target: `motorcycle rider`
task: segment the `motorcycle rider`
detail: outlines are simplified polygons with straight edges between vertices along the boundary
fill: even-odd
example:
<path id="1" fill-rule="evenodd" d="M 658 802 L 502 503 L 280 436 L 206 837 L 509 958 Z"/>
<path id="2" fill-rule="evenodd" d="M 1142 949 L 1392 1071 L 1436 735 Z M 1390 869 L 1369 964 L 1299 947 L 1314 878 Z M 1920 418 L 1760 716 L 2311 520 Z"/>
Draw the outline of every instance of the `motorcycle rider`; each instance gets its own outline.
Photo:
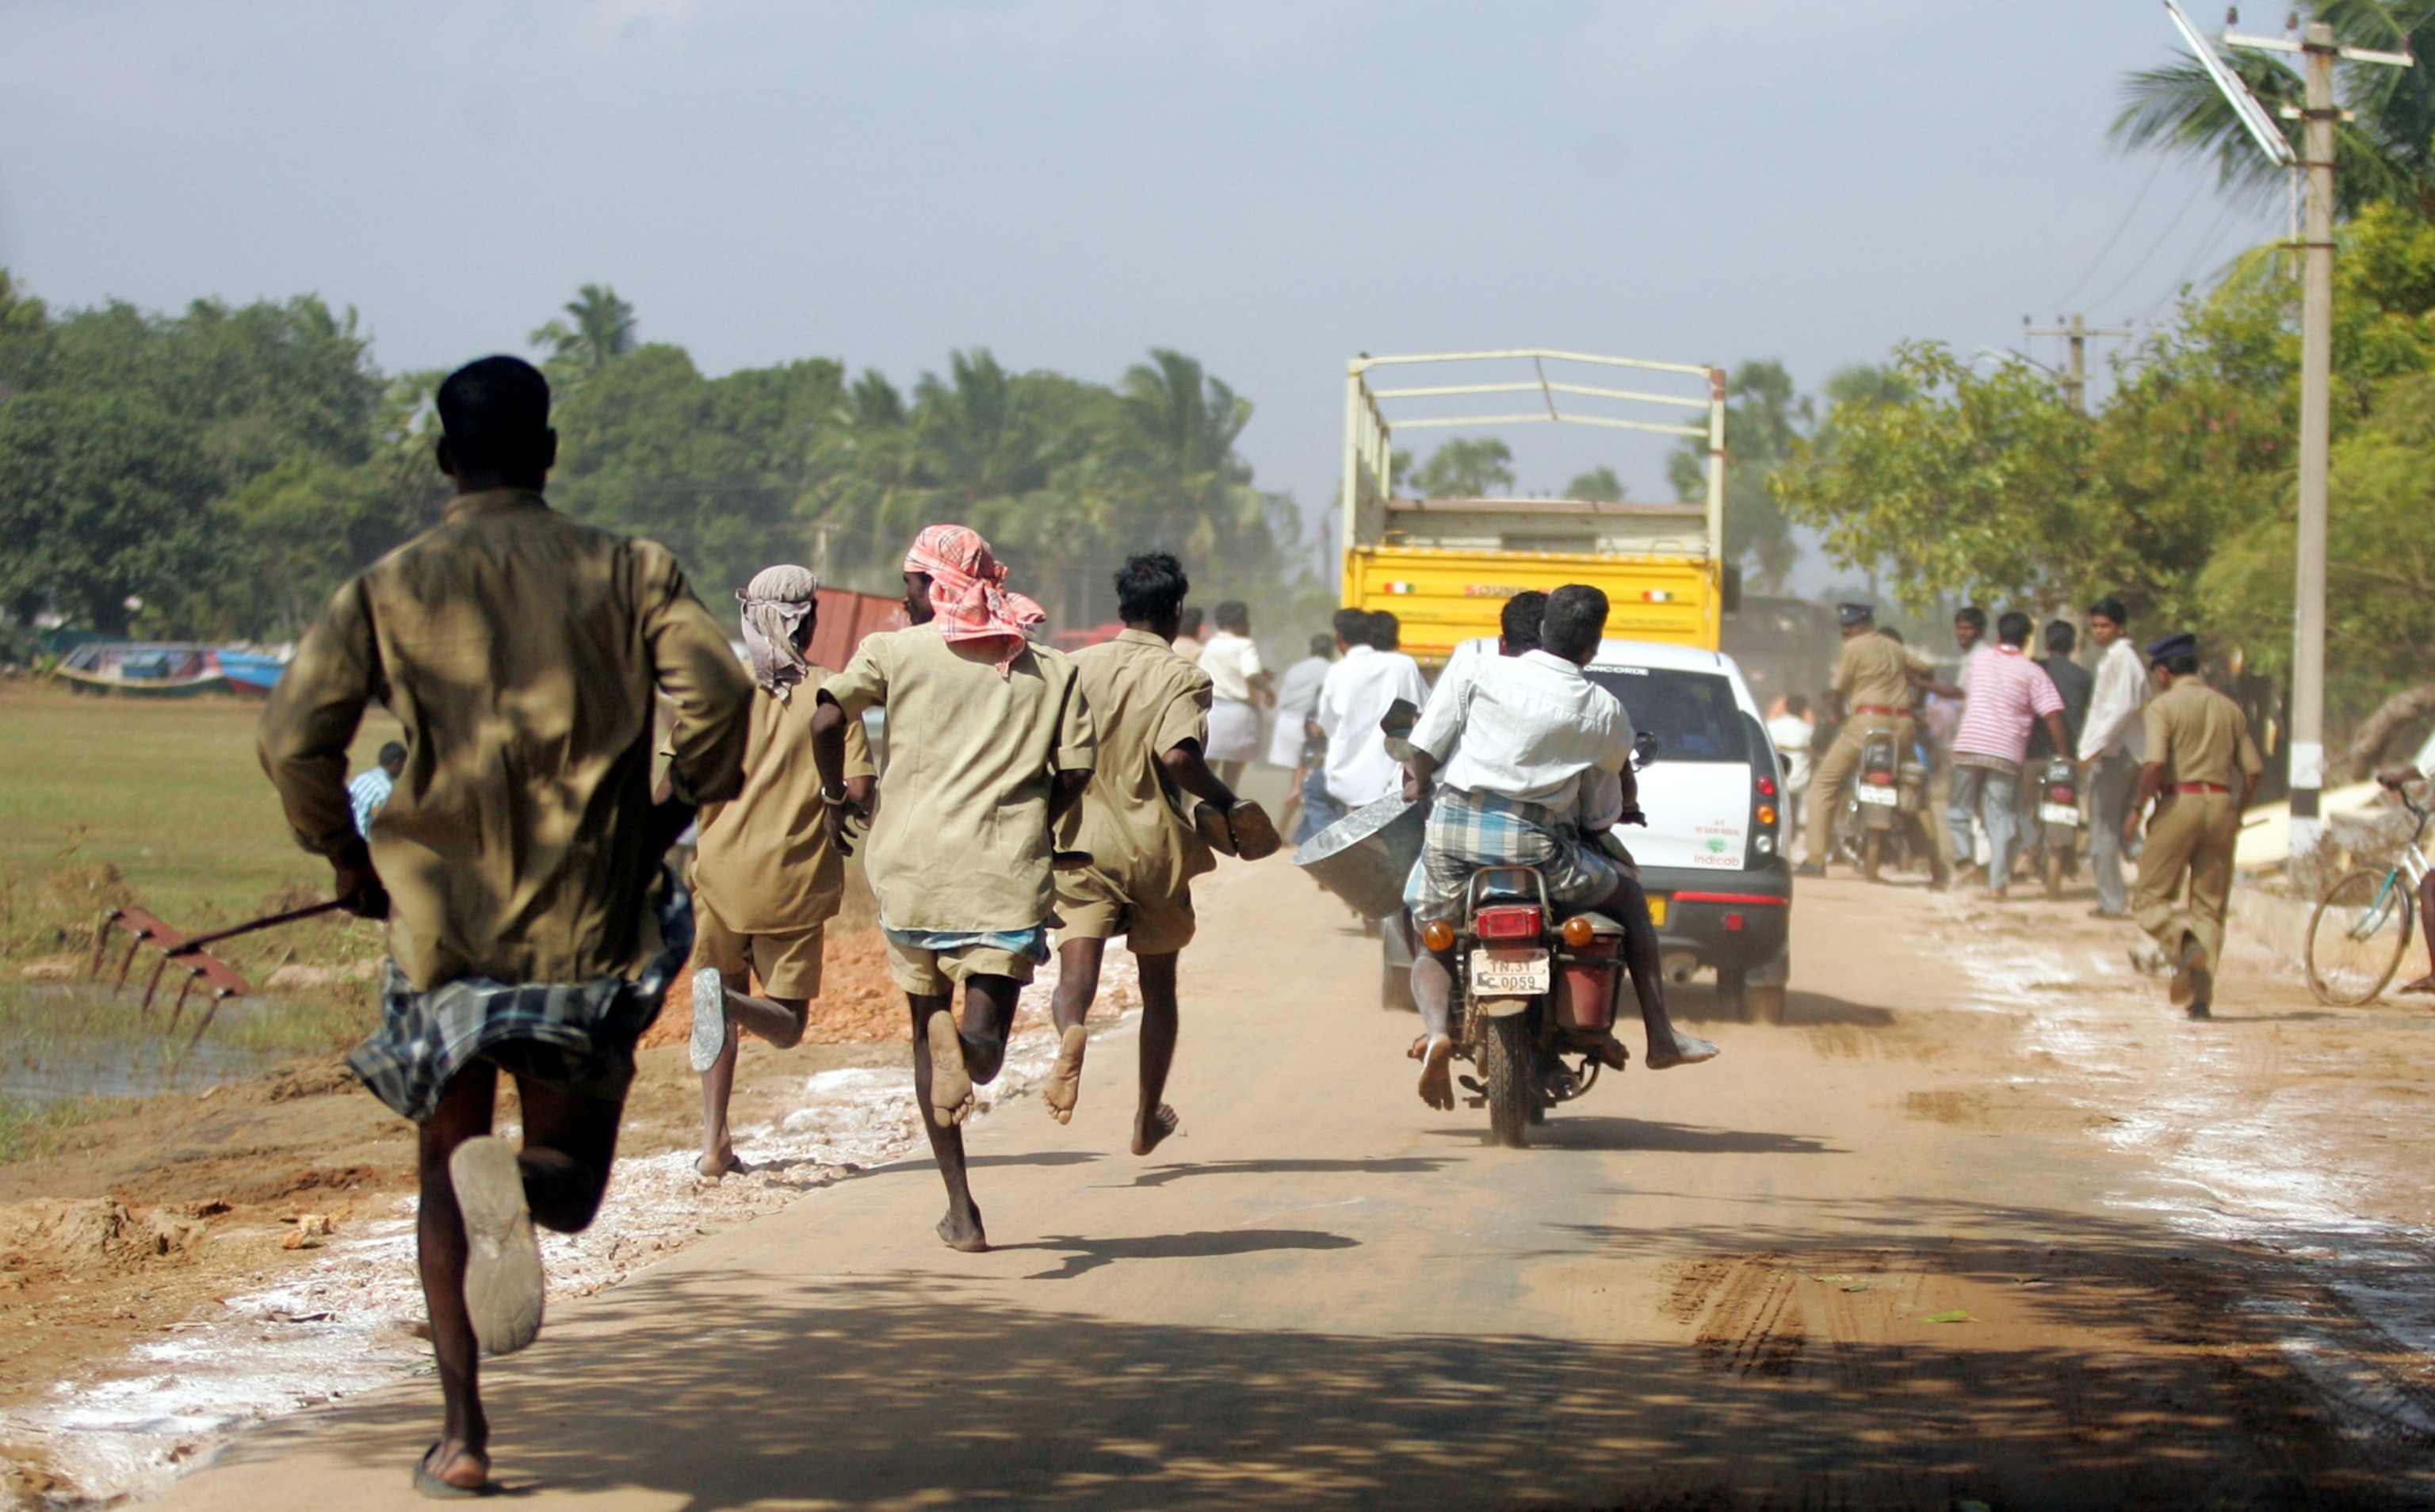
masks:
<path id="1" fill-rule="evenodd" d="M 1849 602 L 1837 607 L 1843 644 L 1827 698 L 1830 716 L 1842 721 L 1840 732 L 1813 772 L 1807 802 L 1809 828 L 1805 858 L 1795 875 L 1822 878 L 1831 844 L 1833 820 L 1847 783 L 1855 780 L 1866 740 L 1873 734 L 1891 733 L 1897 752 L 1910 750 L 1916 733 L 1910 707 L 1915 689 L 1959 697 L 1959 690 L 1936 681 L 1928 659 L 1875 627 L 1873 606 Z"/>
<path id="2" fill-rule="evenodd" d="M 1581 675 L 1602 640 L 1609 602 L 1595 586 L 1566 585 L 1550 593 L 1541 633 L 1542 647 L 1515 657 L 1477 658 L 1469 668 L 1465 697 L 1434 699 L 1410 733 L 1404 792 L 1416 800 L 1443 768 L 1424 850 L 1423 920 L 1452 918 L 1461 910 L 1468 877 L 1482 865 L 1527 865 L 1540 868 L 1551 902 L 1570 911 L 1603 909 L 1627 920 L 1627 952 L 1653 958 L 1632 962 L 1634 979 L 1658 980 L 1654 928 L 1647 924 L 1647 897 L 1626 865 L 1585 837 L 1579 818 L 1585 782 L 1604 787 L 1630 807 L 1633 730 L 1620 701 Z M 1453 972 L 1446 955 L 1427 952 L 1415 959 L 1411 986 L 1425 1026 L 1420 1094 L 1432 1108 L 1453 1108 L 1450 1074 Z M 1713 1059 L 1717 1046 L 1674 1029 L 1660 993 L 1646 993 L 1641 1004 L 1651 1070 Z M 1622 1067 L 1626 1053 L 1610 1032 L 1593 1052 L 1609 1066 Z"/>

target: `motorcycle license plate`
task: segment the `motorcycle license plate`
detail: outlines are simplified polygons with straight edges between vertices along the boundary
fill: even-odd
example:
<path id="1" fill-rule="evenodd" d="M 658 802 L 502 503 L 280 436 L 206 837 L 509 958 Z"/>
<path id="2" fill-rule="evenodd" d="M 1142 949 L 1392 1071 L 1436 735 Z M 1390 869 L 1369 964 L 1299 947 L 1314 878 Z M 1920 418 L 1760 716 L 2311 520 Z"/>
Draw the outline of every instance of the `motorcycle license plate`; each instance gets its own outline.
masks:
<path id="1" fill-rule="evenodd" d="M 1550 960 L 1548 951 L 1537 948 L 1475 948 L 1470 964 L 1470 988 L 1475 996 L 1533 996 L 1546 993 L 1550 987 Z"/>
<path id="2" fill-rule="evenodd" d="M 2044 822 L 2076 826 L 2081 822 L 2081 817 L 2077 807 L 2051 802 L 2042 802 L 2039 808 L 2039 817 Z"/>
<path id="3" fill-rule="evenodd" d="M 1893 787 L 1860 784 L 1856 787 L 1856 799 L 1863 804 L 1885 807 L 1898 807 L 1900 802 L 1899 790 Z"/>

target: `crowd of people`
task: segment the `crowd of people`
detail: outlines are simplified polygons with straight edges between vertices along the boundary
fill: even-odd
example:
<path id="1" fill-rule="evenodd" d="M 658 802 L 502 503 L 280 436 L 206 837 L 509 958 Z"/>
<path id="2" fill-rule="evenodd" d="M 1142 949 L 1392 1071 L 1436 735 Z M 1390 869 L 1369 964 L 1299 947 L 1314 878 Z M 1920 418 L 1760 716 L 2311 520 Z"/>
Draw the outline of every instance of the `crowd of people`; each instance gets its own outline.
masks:
<path id="1" fill-rule="evenodd" d="M 1839 605 L 1842 644 L 1822 713 L 1840 727 L 1830 747 L 1812 762 L 1815 722 L 1805 699 L 1787 698 L 1769 722 L 1807 820 L 1799 875 L 1824 876 L 1839 810 L 1874 736 L 1943 775 L 1950 864 L 1929 837 L 1926 848 L 1937 888 L 1982 883 L 1991 899 L 2005 899 L 2051 761 L 2064 758 L 2085 783 L 2098 919 L 2133 919 L 2155 945 L 2133 959 L 2170 977 L 2170 1000 L 2197 1019 L 2209 1016 L 2221 949 L 2239 815 L 2264 770 L 2239 705 L 2205 681 L 2195 635 L 2176 631 L 2134 651 L 2125 604 L 2110 596 L 2088 606 L 2088 635 L 2099 652 L 2093 671 L 2075 661 L 2079 631 L 2061 619 L 2046 626 L 2041 658 L 2029 654 L 2033 620 L 2019 610 L 1998 616 L 1991 643 L 1985 610 L 1964 605 L 1953 620 L 1960 668 L 1954 683 L 1941 681 L 1930 660 L 1876 623 L 1871 605 Z M 2136 862 L 2136 885 L 2125 893 L 2124 860 Z"/>

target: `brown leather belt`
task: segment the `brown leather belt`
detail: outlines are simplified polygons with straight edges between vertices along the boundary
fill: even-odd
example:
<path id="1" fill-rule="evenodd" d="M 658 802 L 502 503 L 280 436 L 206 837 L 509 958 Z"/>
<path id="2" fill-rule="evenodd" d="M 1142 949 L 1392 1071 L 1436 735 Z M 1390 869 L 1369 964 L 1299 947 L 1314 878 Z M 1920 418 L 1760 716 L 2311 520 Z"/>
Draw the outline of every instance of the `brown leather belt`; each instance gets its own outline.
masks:
<path id="1" fill-rule="evenodd" d="M 1873 716 L 1902 717 L 1908 714 L 1908 711 L 1877 705 L 1856 705 L 1852 713 L 1856 716 Z"/>
<path id="2" fill-rule="evenodd" d="M 2208 793 L 2228 794 L 2230 790 L 2229 786 L 2205 782 L 2176 782 L 2175 791 L 2182 793 Z"/>

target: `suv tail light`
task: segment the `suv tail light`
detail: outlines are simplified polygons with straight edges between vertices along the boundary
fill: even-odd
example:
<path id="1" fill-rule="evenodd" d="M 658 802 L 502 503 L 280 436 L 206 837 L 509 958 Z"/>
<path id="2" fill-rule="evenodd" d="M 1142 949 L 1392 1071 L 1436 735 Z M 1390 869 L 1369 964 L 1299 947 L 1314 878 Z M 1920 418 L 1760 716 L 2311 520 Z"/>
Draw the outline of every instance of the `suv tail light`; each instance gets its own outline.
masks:
<path id="1" fill-rule="evenodd" d="M 1480 939 L 1535 939 L 1542 934 L 1542 912 L 1537 906 L 1494 906 L 1478 909 L 1474 919 L 1475 932 Z"/>

